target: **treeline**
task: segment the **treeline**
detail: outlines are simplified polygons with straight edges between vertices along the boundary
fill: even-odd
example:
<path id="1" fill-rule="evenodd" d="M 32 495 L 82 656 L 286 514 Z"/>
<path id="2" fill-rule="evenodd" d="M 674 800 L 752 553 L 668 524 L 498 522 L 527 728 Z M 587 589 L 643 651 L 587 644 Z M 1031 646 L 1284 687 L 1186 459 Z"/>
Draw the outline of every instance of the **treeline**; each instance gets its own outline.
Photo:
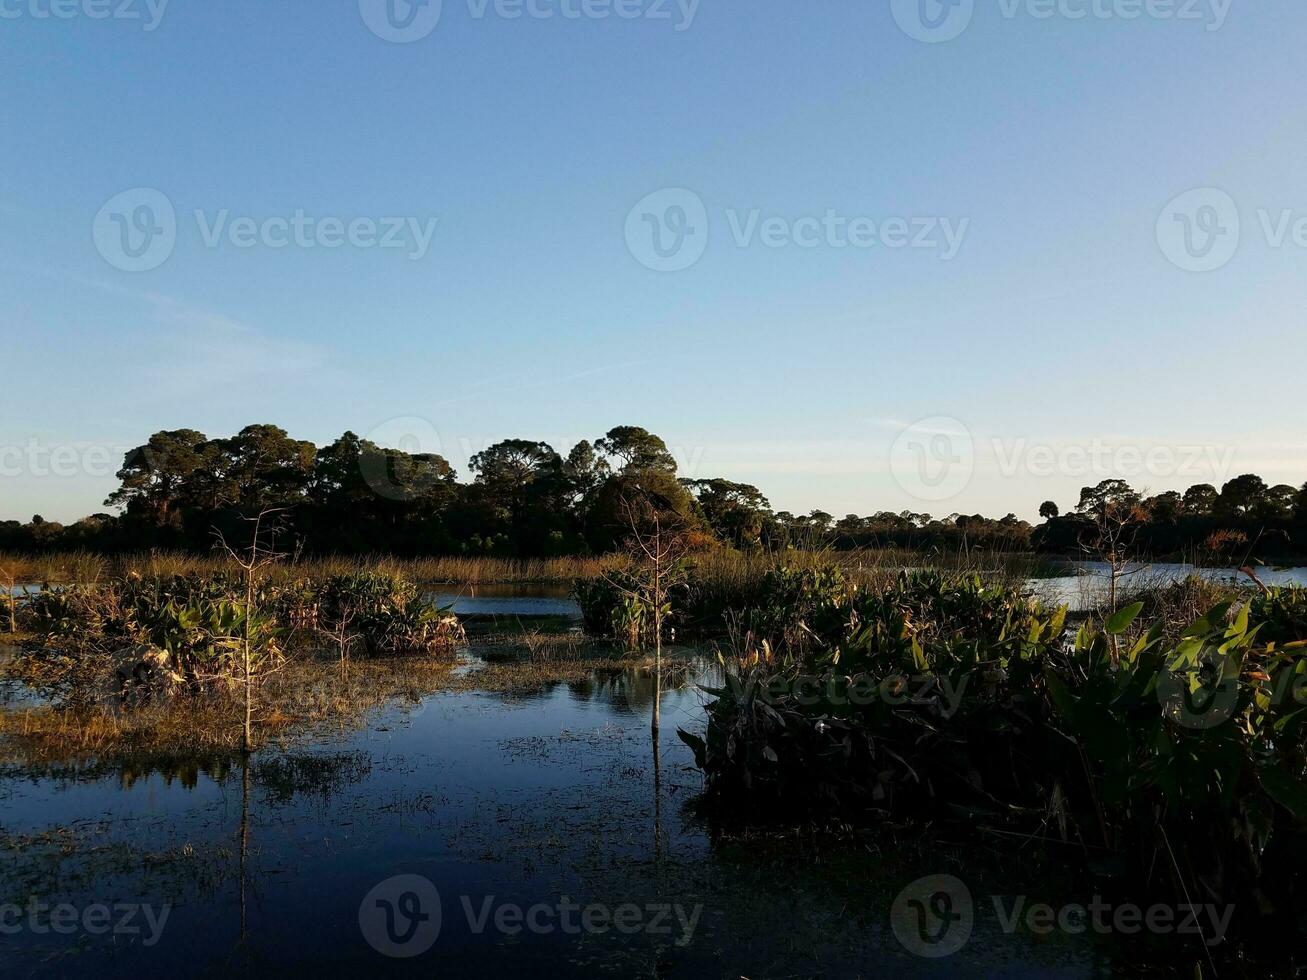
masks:
<path id="1" fill-rule="evenodd" d="M 1037 550 L 1060 554 L 1093 551 L 1109 536 L 1134 554 L 1161 557 L 1182 557 L 1205 561 L 1236 561 L 1248 558 L 1302 558 L 1307 555 L 1307 483 L 1301 489 L 1285 484 L 1270 486 L 1258 476 L 1246 473 L 1227 482 L 1219 489 L 1209 484 L 1195 485 L 1183 493 L 1172 491 L 1145 497 L 1122 480 L 1108 480 L 1083 489 L 1073 512 L 1063 515 L 1055 502 L 1046 501 L 1039 510 L 1045 522 L 1036 529 L 1031 542 Z"/>
<path id="2" fill-rule="evenodd" d="M 390 553 L 401 556 L 454 555 L 525 557 L 602 554 L 620 545 L 631 529 L 624 503 L 637 494 L 678 515 L 678 524 L 706 544 L 717 541 L 742 549 L 792 547 L 887 548 L 948 552 L 970 549 L 1077 554 L 1092 549 L 1106 521 L 1123 525 L 1133 551 L 1153 556 L 1240 557 L 1251 549 L 1260 557 L 1307 555 L 1307 487 L 1269 486 L 1253 474 L 1237 477 L 1218 490 L 1207 484 L 1145 498 L 1119 479 L 1084 488 L 1074 510 L 1064 516 L 1054 502 L 1043 503 L 1039 528 L 1010 514 L 1000 519 L 957 514 L 940 517 L 910 511 L 838 518 L 817 509 L 803 516 L 775 510 L 757 487 L 724 479 L 682 479 L 663 439 L 637 426 L 619 426 L 562 454 L 543 441 L 504 439 L 471 457 L 467 483 L 442 456 L 384 448 L 349 432 L 323 448 L 292 437 L 274 425 L 251 425 L 229 438 L 212 438 L 190 429 L 162 431 L 125 455 L 118 488 L 104 503 L 117 513 L 99 513 L 68 526 L 42 520 L 0 522 L 0 549 L 29 552 L 84 549 L 103 553 L 160 549 L 207 551 L 218 533 L 239 538 L 244 518 L 277 509 L 283 551 L 306 554 Z"/>
<path id="3" fill-rule="evenodd" d="M 618 426 L 592 442 L 582 440 L 564 455 L 545 442 L 511 439 L 494 444 L 470 459 L 471 480 L 462 483 L 444 457 L 381 447 L 350 432 L 324 447 L 293 438 L 275 425 L 251 425 L 231 438 L 212 438 L 190 429 L 161 431 L 127 454 L 118 475 L 121 485 L 104 503 L 118 513 L 99 513 L 68 526 L 42 520 L 0 522 L 0 549 L 31 552 L 80 549 L 109 552 L 151 549 L 208 550 L 218 534 L 239 536 L 243 519 L 266 510 L 277 509 L 283 550 L 308 554 L 387 552 L 399 555 L 469 555 L 539 557 L 604 553 L 618 547 L 631 528 L 623 504 L 637 492 L 678 514 L 678 524 L 706 542 L 719 541 L 743 549 L 797 546 L 891 546 L 912 548 L 1029 547 L 1032 527 L 1010 515 L 1001 521 L 955 515 L 942 520 L 910 512 L 838 519 L 819 510 L 806 515 L 776 512 L 758 487 L 722 479 L 682 479 L 663 439 L 637 426 Z"/>

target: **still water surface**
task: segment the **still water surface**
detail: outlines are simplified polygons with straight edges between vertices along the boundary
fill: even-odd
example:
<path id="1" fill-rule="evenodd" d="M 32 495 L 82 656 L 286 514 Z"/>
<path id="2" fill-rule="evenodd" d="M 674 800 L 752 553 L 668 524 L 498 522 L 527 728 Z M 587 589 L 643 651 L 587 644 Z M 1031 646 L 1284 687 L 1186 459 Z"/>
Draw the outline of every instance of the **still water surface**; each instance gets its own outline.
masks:
<path id="1" fill-rule="evenodd" d="M 1029 895 L 1031 900 L 1088 902 L 1054 870 L 950 847 L 845 843 L 819 854 L 802 841 L 741 841 L 715 835 L 691 804 L 702 782 L 675 730 L 702 731 L 704 695 L 693 682 L 711 682 L 705 660 L 682 651 L 696 666 L 689 682 L 664 693 L 657 768 L 649 727 L 653 684 L 640 672 L 597 671 L 584 683 L 547 685 L 529 696 L 441 692 L 373 716 L 366 728 L 259 754 L 247 771 L 234 759 L 181 758 L 152 764 L 0 769 L 0 974 L 7 976 L 332 976 L 376 973 L 434 977 L 761 977 L 765 976 L 1086 977 L 1124 969 L 1129 959 L 1083 936 L 1035 937 L 1003 931 L 991 896 Z M 941 872 L 958 876 L 974 898 L 971 937 L 957 954 L 937 961 L 912 954 L 890 926 L 890 909 L 904 885 Z M 563 591 L 520 587 L 437 593 L 465 617 L 553 617 L 555 628 L 571 628 L 579 612 Z M 89 907 L 144 906 L 118 934 L 32 928 L 31 902 Z M 1067 578 L 1033 580 L 1030 588 L 1049 600 L 1081 605 L 1105 587 L 1105 569 L 1089 566 Z M 1157 565 L 1131 573 L 1151 581 L 1218 572 Z M 1263 573 L 1266 582 L 1307 584 L 1307 569 Z M 12 685 L 0 688 L 0 701 L 23 704 L 32 694 Z M 464 667 L 474 671 L 482 664 L 474 646 Z M 534 908 L 534 929 L 516 917 Z"/>
<path id="2" fill-rule="evenodd" d="M 133 919 L 139 935 L 43 934 L 28 927 L 0 932 L 0 961 L 5 976 L 334 976 L 376 973 L 433 977 L 562 977 L 961 976 L 966 977 L 1091 976 L 1107 955 L 1080 939 L 1048 943 L 1003 934 L 985 895 L 1047 892 L 1030 870 L 952 852 L 846 845 L 818 861 L 798 842 L 720 841 L 689 805 L 702 783 L 674 729 L 702 730 L 702 692 L 690 684 L 665 693 L 657 793 L 650 731 L 651 681 L 640 672 L 596 672 L 586 683 L 550 685 L 527 697 L 445 692 L 374 717 L 366 729 L 256 756 L 246 779 L 237 761 L 191 759 L 158 765 L 36 772 L 11 768 L 0 773 L 0 904 L 150 905 Z M 941 962 L 907 952 L 889 926 L 889 908 L 900 888 L 923 875 L 949 871 L 962 875 L 976 894 L 975 928 L 963 951 Z M 589 906 L 594 926 L 623 906 L 623 931 L 573 929 Z M 417 907 L 426 919 L 404 958 L 390 957 Z M 512 910 L 535 907 L 538 929 L 521 928 Z M 435 886 L 415 907 L 413 880 Z M 399 916 L 388 935 L 380 898 Z M 582 910 L 561 919 L 564 897 Z"/>

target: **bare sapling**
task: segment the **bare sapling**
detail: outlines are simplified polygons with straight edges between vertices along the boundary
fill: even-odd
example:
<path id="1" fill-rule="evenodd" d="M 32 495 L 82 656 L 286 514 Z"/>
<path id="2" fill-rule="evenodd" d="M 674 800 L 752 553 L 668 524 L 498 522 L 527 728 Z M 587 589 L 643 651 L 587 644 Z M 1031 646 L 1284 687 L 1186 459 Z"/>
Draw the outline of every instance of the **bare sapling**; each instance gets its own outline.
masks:
<path id="1" fill-rule="evenodd" d="M 252 526 L 250 545 L 239 551 L 230 546 L 220 532 L 215 532 L 220 547 L 241 571 L 244 585 L 244 606 L 242 620 L 242 634 L 239 639 L 242 668 L 241 672 L 244 698 L 244 714 L 242 738 L 242 751 L 246 756 L 253 752 L 254 644 L 253 628 L 256 611 L 255 603 L 258 580 L 263 570 L 283 557 L 273 546 L 276 529 L 271 519 L 282 510 L 275 508 L 262 511 L 255 517 L 246 519 Z M 264 536 L 269 539 L 265 545 Z"/>
<path id="2" fill-rule="evenodd" d="M 1135 539 L 1146 516 L 1138 503 L 1106 504 L 1095 511 L 1093 530 L 1080 539 L 1081 550 L 1089 557 L 1108 565 L 1108 617 L 1115 615 L 1119 610 L 1118 590 L 1121 579 L 1131 571 Z M 1109 637 L 1112 659 L 1119 660 L 1118 637 L 1113 633 Z"/>
<path id="3" fill-rule="evenodd" d="M 635 498 L 623 498 L 622 509 L 631 530 L 628 547 L 635 573 L 633 586 L 612 577 L 607 578 L 616 590 L 649 610 L 654 644 L 654 692 L 651 727 L 656 736 L 661 724 L 662 645 L 669 608 L 669 592 L 683 577 L 687 541 L 684 523 L 675 510 L 664 506 L 661 499 L 643 491 Z"/>

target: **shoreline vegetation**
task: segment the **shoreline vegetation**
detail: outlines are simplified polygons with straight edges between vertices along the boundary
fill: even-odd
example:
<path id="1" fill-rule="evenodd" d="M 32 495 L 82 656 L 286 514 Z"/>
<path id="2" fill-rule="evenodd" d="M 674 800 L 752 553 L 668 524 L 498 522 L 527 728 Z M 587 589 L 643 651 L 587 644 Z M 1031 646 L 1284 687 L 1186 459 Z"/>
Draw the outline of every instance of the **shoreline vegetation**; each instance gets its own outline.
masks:
<path id="1" fill-rule="evenodd" d="M 302 557 L 269 566 L 264 573 L 272 582 L 358 573 L 391 575 L 422 586 L 569 585 L 579 580 L 596 580 L 631 565 L 631 555 L 620 551 L 593 557 L 516 558 L 442 556 L 414 558 L 377 554 Z M 741 551 L 715 546 L 694 554 L 693 561 L 705 577 L 729 581 L 747 581 L 779 566 L 807 568 L 836 566 L 856 580 L 875 581 L 905 568 L 924 567 L 1015 579 L 1067 574 L 1067 562 L 1026 552 L 969 552 L 927 554 L 904 549 L 802 549 Z M 209 576 L 229 571 L 230 564 L 222 555 L 167 551 L 133 552 L 110 554 L 81 551 L 40 553 L 0 553 L 0 590 L 12 581 L 12 586 L 91 584 L 131 574 L 154 578 L 192 575 Z"/>
<path id="2" fill-rule="evenodd" d="M 705 780 L 690 811 L 724 834 L 799 827 L 843 828 L 842 833 L 946 833 L 991 849 L 1015 842 L 1061 857 L 1093 887 L 1140 902 L 1184 903 L 1193 893 L 1235 909 L 1229 934 L 1217 950 L 1173 950 L 1189 967 L 1293 960 L 1300 936 L 1294 911 L 1307 901 L 1297 878 L 1307 838 L 1307 589 L 1189 580 L 1140 594 L 1120 592 L 1073 623 L 1065 606 L 1044 605 L 1025 591 L 1022 574 L 838 564 L 847 553 L 805 552 L 800 563 L 720 552 L 709 562 L 648 546 L 649 527 L 632 508 L 633 549 L 574 582 L 584 632 L 495 620 L 485 633 L 436 605 L 395 569 L 261 559 L 257 525 L 246 559 L 232 549 L 225 565 L 183 557 L 146 556 L 157 565 L 87 566 L 88 581 L 20 596 L 13 635 L 0 634 L 0 679 L 34 696 L 0 703 L 0 748 L 7 771 L 33 773 L 119 762 L 135 769 L 183 765 L 188 756 L 237 760 L 374 723 L 381 710 L 416 711 L 438 693 L 481 692 L 511 697 L 609 673 L 644 677 L 639 705 L 652 713 L 656 746 L 661 692 L 692 683 L 703 685 L 705 725 L 675 728 Z M 692 637 L 718 664 L 709 685 L 672 644 Z M 685 532 L 659 523 L 653 528 L 672 539 Z"/>
<path id="3" fill-rule="evenodd" d="M 1255 474 L 1153 494 L 1113 478 L 1083 488 L 1070 508 L 1049 499 L 1038 505 L 1038 526 L 1009 513 L 1003 517 L 906 511 L 836 516 L 818 509 L 802 515 L 774 508 L 762 489 L 718 477 L 683 476 L 664 439 L 638 426 L 618 426 L 563 453 L 543 441 L 505 439 L 471 456 L 467 481 L 441 455 L 384 448 L 349 431 L 325 447 L 294 438 L 275 425 L 257 423 L 226 439 L 187 429 L 160 431 L 126 454 L 107 509 L 67 525 L 41 518 L 0 521 L 0 553 L 84 552 L 108 555 L 159 551 L 204 554 L 217 536 L 232 536 L 254 513 L 277 512 L 280 550 L 294 556 L 387 554 L 410 559 L 508 559 L 521 561 L 586 560 L 620 550 L 628 532 L 622 503 L 636 493 L 658 498 L 660 507 L 684 528 L 690 550 L 716 546 L 748 552 L 896 550 L 937 560 L 970 552 L 1070 557 L 1100 553 L 1106 524 L 1118 524 L 1117 543 L 1128 542 L 1135 553 L 1198 564 L 1307 561 L 1307 486 L 1270 485 Z M 924 473 L 901 477 L 906 492 Z"/>

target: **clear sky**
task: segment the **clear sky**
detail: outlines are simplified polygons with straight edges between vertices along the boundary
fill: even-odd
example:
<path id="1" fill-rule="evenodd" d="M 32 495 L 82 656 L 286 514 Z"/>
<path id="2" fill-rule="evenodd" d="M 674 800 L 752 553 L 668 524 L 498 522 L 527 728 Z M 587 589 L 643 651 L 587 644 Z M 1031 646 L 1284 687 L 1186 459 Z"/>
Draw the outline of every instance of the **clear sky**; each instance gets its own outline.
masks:
<path id="1" fill-rule="evenodd" d="M 1072 506 L 1080 486 L 1113 475 L 1157 491 L 1256 471 L 1274 483 L 1307 481 L 1307 329 L 1307 104 L 1307 8 L 1298 0 L 953 0 L 814 0 L 531 0 L 451 0 L 421 8 L 375 0 L 52 0 L 0 0 L 0 518 L 72 519 L 100 509 L 122 452 L 161 428 L 192 427 L 217 437 L 265 421 L 322 444 L 347 429 L 442 450 L 465 478 L 467 455 L 503 437 L 545 438 L 562 451 L 617 424 L 640 424 L 665 437 L 690 477 L 721 476 L 757 484 L 780 510 L 1034 513 L 1044 498 Z"/>

